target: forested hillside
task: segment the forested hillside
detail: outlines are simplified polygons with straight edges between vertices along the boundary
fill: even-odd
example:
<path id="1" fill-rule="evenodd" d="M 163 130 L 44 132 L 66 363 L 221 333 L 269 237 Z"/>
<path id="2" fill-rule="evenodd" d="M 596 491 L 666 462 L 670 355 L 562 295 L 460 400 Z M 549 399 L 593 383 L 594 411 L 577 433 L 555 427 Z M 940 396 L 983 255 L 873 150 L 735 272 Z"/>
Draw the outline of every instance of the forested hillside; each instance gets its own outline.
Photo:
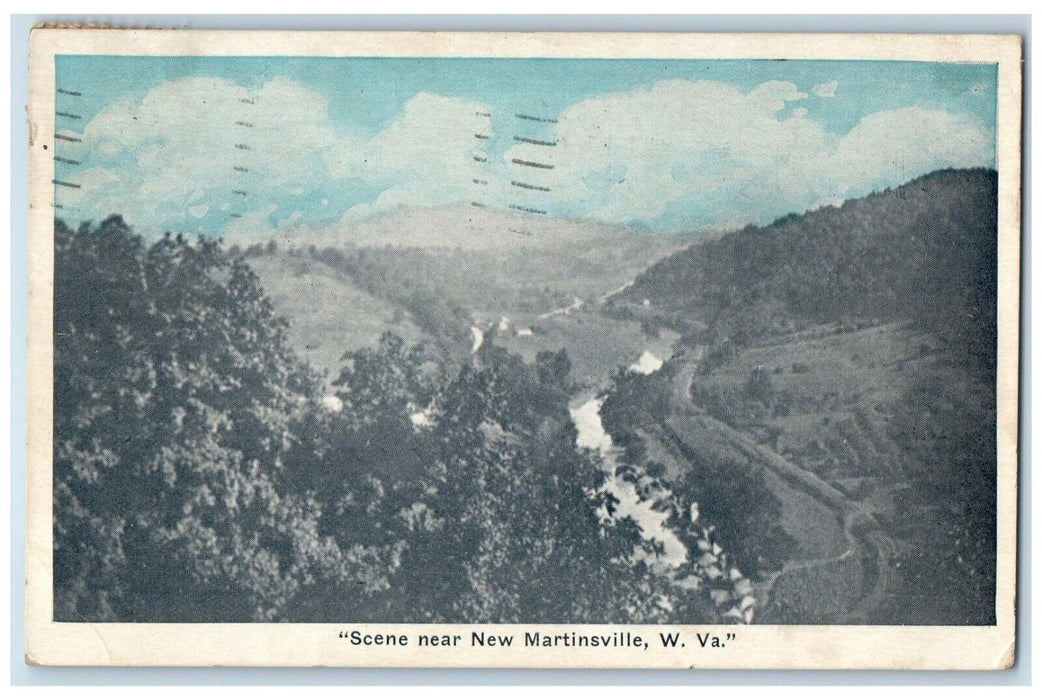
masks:
<path id="1" fill-rule="evenodd" d="M 677 378 L 669 391 L 641 378 L 636 386 L 651 397 L 605 404 L 621 409 L 611 428 L 645 451 L 664 441 L 657 426 L 688 427 L 677 434 L 702 458 L 715 434 L 706 423 L 715 419 L 742 440 L 842 494 L 846 508 L 860 509 L 880 525 L 874 547 L 856 546 L 850 551 L 877 551 L 878 559 L 861 561 L 862 579 L 873 581 L 875 603 L 862 602 L 855 618 L 875 623 L 992 624 L 994 620 L 996 513 L 997 174 L 980 169 L 935 172 L 892 190 L 739 231 L 681 251 L 649 268 L 632 286 L 608 300 L 606 313 L 685 333 L 671 371 Z M 828 621 L 844 603 L 831 597 L 849 584 L 851 561 L 839 552 L 805 566 L 789 564 L 768 587 L 770 603 L 758 619 L 773 622 Z M 767 564 L 785 561 L 790 550 L 783 536 L 770 545 L 766 518 L 758 528 L 731 528 L 732 544 L 755 529 L 760 536 L 735 548 L 747 554 L 763 547 Z M 810 518 L 804 510 L 792 510 L 790 533 Z M 641 405 L 655 406 L 672 396 L 665 420 Z M 714 469 L 739 455 L 726 451 L 712 455 Z M 751 476 L 764 460 L 757 459 L 746 471 Z M 721 528 L 734 524 L 716 512 Z"/>
<path id="2" fill-rule="evenodd" d="M 569 364 L 566 353 L 543 353 L 531 364 L 490 344 L 466 363 L 430 362 L 433 353 L 388 334 L 377 346 L 345 353 L 339 374 L 327 388 L 288 345 L 285 322 L 276 316 L 249 266 L 211 241 L 168 236 L 149 244 L 114 216 L 97 225 L 55 223 L 54 418 L 54 618 L 63 621 L 210 621 L 709 622 L 719 619 L 706 591 L 693 592 L 654 572 L 640 552 L 650 548 L 632 518 L 611 518 L 616 500 L 604 487 L 606 476 L 595 452 L 579 449 L 568 411 Z M 690 504 L 677 501 L 671 507 L 684 514 Z"/>
<path id="3" fill-rule="evenodd" d="M 753 619 L 777 623 L 989 624 L 994 620 L 995 458 L 996 174 L 991 170 L 939 171 L 892 190 L 691 246 L 653 265 L 599 309 L 596 300 L 628 279 L 634 265 L 677 242 L 583 251 L 581 245 L 512 254 L 483 250 L 252 246 L 245 250 L 171 235 L 147 242 L 116 216 L 74 229 L 55 221 L 54 358 L 54 615 L 61 621 L 266 621 L 700 623 Z M 664 541 L 647 535 L 619 495 L 629 490 L 653 510 L 690 556 L 664 567 Z M 579 448 L 573 403 L 592 400 L 611 449 Z M 664 354 L 659 368 L 631 369 L 644 347 Z M 264 290 L 294 315 L 292 331 Z M 471 323 L 489 330 L 473 350 Z"/>
<path id="4" fill-rule="evenodd" d="M 299 350 L 324 369 L 332 369 L 333 344 L 371 345 L 375 328 L 393 328 L 396 333 L 414 340 L 421 334 L 451 354 L 468 353 L 472 340 L 470 327 L 481 320 L 535 316 L 572 304 L 577 297 L 590 302 L 625 284 L 654 261 L 680 248 L 677 237 L 642 234 L 625 235 L 614 231 L 572 240 L 560 237 L 536 244 L 478 248 L 451 246 L 356 245 L 353 239 L 336 240 L 337 245 L 310 245 L 306 236 L 291 243 L 275 241 L 230 247 L 233 254 L 241 253 L 260 277 L 265 291 L 276 304 L 279 312 L 293 319 L 291 337 Z M 491 241 L 502 237 L 503 231 L 489 231 L 486 235 Z M 466 227 L 457 223 L 462 238 Z M 450 234 L 439 230 L 440 240 Z"/>
<path id="5" fill-rule="evenodd" d="M 995 170 L 940 170 L 893 189 L 799 215 L 788 215 L 763 228 L 751 226 L 713 241 L 693 245 L 652 266 L 609 304 L 617 312 L 632 312 L 714 341 L 730 340 L 736 344 L 833 322 L 864 326 L 911 318 L 922 322 L 944 340 L 961 346 L 983 366 L 990 366 L 994 359 L 996 278 L 997 176 Z M 640 308 L 644 298 L 651 303 L 647 309 Z"/>

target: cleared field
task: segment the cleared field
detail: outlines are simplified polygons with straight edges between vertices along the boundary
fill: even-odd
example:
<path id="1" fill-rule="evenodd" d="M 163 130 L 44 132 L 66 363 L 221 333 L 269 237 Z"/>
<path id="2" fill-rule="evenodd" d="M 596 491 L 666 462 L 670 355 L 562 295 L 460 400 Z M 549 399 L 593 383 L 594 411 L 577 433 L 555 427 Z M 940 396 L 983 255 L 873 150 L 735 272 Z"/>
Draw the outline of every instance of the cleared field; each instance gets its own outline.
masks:
<path id="1" fill-rule="evenodd" d="M 825 326 L 748 349 L 696 371 L 692 367 L 681 372 L 675 403 L 704 410 L 747 440 L 821 480 L 848 502 L 842 510 L 861 522 L 845 520 L 844 549 L 837 555 L 835 545 L 826 557 L 812 557 L 807 547 L 774 579 L 761 582 L 761 594 L 770 601 L 758 619 L 763 622 L 800 623 L 835 621 L 838 613 L 850 623 L 881 624 L 898 620 L 938 620 L 955 625 L 988 618 L 983 614 L 958 609 L 959 596 L 945 592 L 958 584 L 963 606 L 985 607 L 991 592 L 977 568 L 988 558 L 976 551 L 985 547 L 987 518 L 973 513 L 987 506 L 962 499 L 957 493 L 987 493 L 987 466 L 995 451 L 985 426 L 994 422 L 994 395 L 985 376 L 970 371 L 964 355 L 908 322 L 856 330 L 835 326 Z M 833 529 L 823 519 L 810 526 L 798 502 L 774 483 L 770 486 L 783 504 L 784 526 L 802 545 Z M 860 579 L 861 599 L 849 594 Z M 676 426 L 694 437 L 696 428 Z M 953 492 L 946 501 L 941 483 Z"/>
<path id="2" fill-rule="evenodd" d="M 909 390 L 914 389 L 918 372 L 932 366 L 939 349 L 935 340 L 905 324 L 893 324 L 851 332 L 828 326 L 786 341 L 744 350 L 737 357 L 694 378 L 691 389 L 693 400 L 718 418 L 746 432 L 829 480 L 876 478 L 897 472 L 903 457 L 889 431 Z M 858 490 L 858 483 L 843 483 L 841 488 Z"/>
<path id="3" fill-rule="evenodd" d="M 767 597 L 767 603 L 761 611 L 759 622 L 767 624 L 837 624 L 837 619 L 846 623 L 857 622 L 848 617 L 861 590 L 862 568 L 859 559 L 852 557 L 838 558 L 823 562 L 808 562 L 788 568 L 777 577 Z"/>
<path id="4" fill-rule="evenodd" d="M 781 502 L 781 525 L 798 543 L 796 558 L 803 562 L 841 556 L 848 547 L 842 523 L 838 520 L 835 511 L 804 490 L 795 488 L 770 470 L 762 470 L 765 483 Z M 718 462 L 735 462 L 748 465 L 750 472 L 758 466 L 744 451 L 737 450 L 733 439 L 719 430 L 712 420 L 703 416 L 679 414 L 672 415 L 667 425 L 686 449 L 703 461 Z"/>
<path id="5" fill-rule="evenodd" d="M 608 318 L 593 310 L 581 309 L 543 319 L 533 315 L 522 315 L 512 319 L 509 330 L 495 334 L 495 343 L 524 357 L 526 361 L 532 362 L 540 351 L 558 351 L 565 348 L 572 363 L 572 380 L 587 388 L 600 388 L 621 367 L 626 367 L 638 361 L 643 352 L 648 351 L 664 361 L 673 356 L 673 346 L 680 335 L 666 329 L 652 336 L 645 332 L 639 323 Z M 518 335 L 518 329 L 532 330 L 532 335 Z"/>
<path id="6" fill-rule="evenodd" d="M 320 262 L 279 254 L 249 259 L 249 264 L 259 277 L 263 288 L 274 304 L 277 312 L 290 322 L 289 335 L 291 343 L 313 366 L 336 377 L 343 353 L 376 344 L 382 333 L 390 331 L 411 342 L 419 340 L 423 333 L 404 313 L 391 304 L 361 291 L 346 277 Z"/>

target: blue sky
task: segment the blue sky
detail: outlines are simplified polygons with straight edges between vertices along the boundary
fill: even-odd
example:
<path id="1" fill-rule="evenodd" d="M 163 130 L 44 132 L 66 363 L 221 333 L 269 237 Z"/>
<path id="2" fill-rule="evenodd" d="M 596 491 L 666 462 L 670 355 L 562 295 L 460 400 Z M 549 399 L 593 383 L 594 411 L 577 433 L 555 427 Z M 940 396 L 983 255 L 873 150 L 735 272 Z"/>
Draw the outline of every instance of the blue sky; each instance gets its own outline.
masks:
<path id="1" fill-rule="evenodd" d="M 57 179 L 83 185 L 77 190 L 58 185 L 55 196 L 69 218 L 98 218 L 117 210 L 144 233 L 168 230 L 242 236 L 347 225 L 405 207 L 465 206 L 476 200 L 493 207 L 521 206 L 561 216 L 678 233 L 758 222 L 899 184 L 938 167 L 994 166 L 996 68 L 992 65 L 838 61 L 742 61 L 58 56 L 56 86 L 81 95 L 57 94 L 55 110 L 81 118 L 58 116 L 56 132 L 82 141 L 57 140 L 55 155 L 75 163 L 56 162 Z M 550 163 L 553 170 L 519 166 L 516 161 Z M 517 119 L 518 113 L 553 119 L 556 123 Z M 516 137 L 558 144 L 552 147 L 520 141 Z"/>

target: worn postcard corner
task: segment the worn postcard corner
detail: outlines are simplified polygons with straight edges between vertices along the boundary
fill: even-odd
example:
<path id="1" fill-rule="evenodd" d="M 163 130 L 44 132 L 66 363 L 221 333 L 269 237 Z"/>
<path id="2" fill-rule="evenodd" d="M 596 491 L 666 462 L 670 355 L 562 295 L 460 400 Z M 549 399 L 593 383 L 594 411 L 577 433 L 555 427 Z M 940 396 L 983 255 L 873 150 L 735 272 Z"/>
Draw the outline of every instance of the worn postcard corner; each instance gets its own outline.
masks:
<path id="1" fill-rule="evenodd" d="M 34 29 L 31 40 L 26 663 L 48 665 L 510 667 L 575 668 L 1008 669 L 1014 664 L 1020 239 L 1021 38 L 1009 35 L 546 34 L 158 31 L 46 27 Z"/>

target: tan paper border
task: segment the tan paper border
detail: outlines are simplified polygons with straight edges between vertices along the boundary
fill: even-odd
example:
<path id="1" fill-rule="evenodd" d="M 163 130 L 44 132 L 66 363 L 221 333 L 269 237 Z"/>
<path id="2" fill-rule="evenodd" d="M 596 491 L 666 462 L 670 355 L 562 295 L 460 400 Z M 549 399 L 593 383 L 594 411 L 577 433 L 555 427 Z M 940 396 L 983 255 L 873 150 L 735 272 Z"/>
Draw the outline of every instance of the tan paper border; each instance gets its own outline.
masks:
<path id="1" fill-rule="evenodd" d="M 30 199 L 28 257 L 28 393 L 26 601 L 26 662 L 55 665 L 274 666 L 810 669 L 996 669 L 1011 667 L 1014 658 L 1018 404 L 1022 50 L 1020 36 L 954 35 L 515 33 L 192 31 L 74 29 L 36 29 L 31 36 L 30 81 Z M 84 624 L 52 622 L 52 471 L 53 271 L 52 152 L 47 150 L 54 127 L 54 55 L 58 54 L 527 57 L 845 59 L 998 63 L 997 163 L 999 174 L 999 277 L 997 423 L 999 481 L 997 626 L 991 627 L 781 626 L 479 625 L 205 624 Z M 474 648 L 464 645 L 454 650 L 415 646 L 418 633 L 460 633 L 468 641 L 472 631 L 521 634 L 536 630 L 546 633 L 627 631 L 655 640 L 660 632 L 681 631 L 688 646 L 671 650 Z M 355 648 L 337 637 L 345 629 L 411 635 L 412 645 L 404 647 Z M 700 649 L 695 633 L 723 635 L 731 631 L 738 635 L 722 649 Z"/>

